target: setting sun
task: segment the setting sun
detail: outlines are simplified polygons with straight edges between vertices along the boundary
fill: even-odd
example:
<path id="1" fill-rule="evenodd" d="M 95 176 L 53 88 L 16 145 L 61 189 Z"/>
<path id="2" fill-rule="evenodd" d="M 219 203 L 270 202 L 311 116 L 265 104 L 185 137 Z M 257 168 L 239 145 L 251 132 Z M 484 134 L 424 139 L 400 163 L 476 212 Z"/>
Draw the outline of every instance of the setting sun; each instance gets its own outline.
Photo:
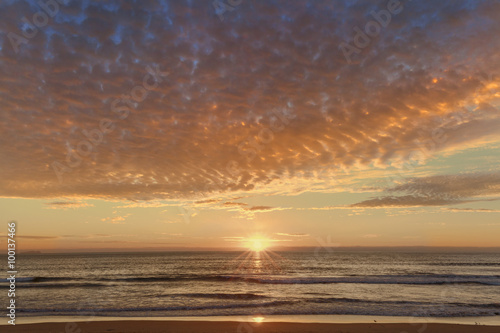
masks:
<path id="1" fill-rule="evenodd" d="M 254 240 L 251 246 L 251 249 L 254 251 L 258 252 L 264 249 L 265 249 L 265 247 L 261 240 Z"/>
<path id="2" fill-rule="evenodd" d="M 250 238 L 245 242 L 245 246 L 249 248 L 251 251 L 258 252 L 266 250 L 266 248 L 270 246 L 269 245 L 270 241 L 266 239 L 260 238 Z"/>

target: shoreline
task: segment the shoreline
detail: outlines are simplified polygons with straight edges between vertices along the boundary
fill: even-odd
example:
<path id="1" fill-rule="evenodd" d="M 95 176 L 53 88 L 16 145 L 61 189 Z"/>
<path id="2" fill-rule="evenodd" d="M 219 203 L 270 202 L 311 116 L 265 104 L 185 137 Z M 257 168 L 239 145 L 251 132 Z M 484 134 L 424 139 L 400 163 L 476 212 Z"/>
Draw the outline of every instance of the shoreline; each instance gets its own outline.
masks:
<path id="1" fill-rule="evenodd" d="M 99 316 L 40 316 L 20 317 L 16 318 L 16 325 L 38 324 L 51 323 L 64 323 L 75 322 L 79 323 L 100 322 L 128 322 L 132 321 L 141 322 L 215 322 L 258 323 L 296 323 L 313 324 L 317 323 L 328 324 L 370 324 L 374 323 L 387 324 L 396 324 L 407 323 L 412 325 L 429 324 L 472 325 L 480 324 L 486 326 L 496 326 L 500 327 L 500 315 L 494 316 L 460 317 L 419 317 L 397 316 L 353 315 L 257 315 L 249 316 L 246 315 L 242 316 L 194 316 L 172 317 L 121 317 Z M 13 326 L 6 323 L 0 323 L 0 326 Z"/>
<path id="2" fill-rule="evenodd" d="M 146 332 L 151 333 L 175 333 L 179 332 L 188 333 L 219 333 L 223 332 L 252 333 L 341 333 L 403 333 L 495 333 L 499 332 L 499 326 L 429 323 L 317 323 L 289 322 L 261 322 L 215 321 L 185 321 L 125 320 L 115 321 L 63 322 L 41 323 L 2 326 L 2 333 L 23 333 L 34 332 L 41 333 L 62 332 L 66 333 L 105 332 L 136 333 Z"/>

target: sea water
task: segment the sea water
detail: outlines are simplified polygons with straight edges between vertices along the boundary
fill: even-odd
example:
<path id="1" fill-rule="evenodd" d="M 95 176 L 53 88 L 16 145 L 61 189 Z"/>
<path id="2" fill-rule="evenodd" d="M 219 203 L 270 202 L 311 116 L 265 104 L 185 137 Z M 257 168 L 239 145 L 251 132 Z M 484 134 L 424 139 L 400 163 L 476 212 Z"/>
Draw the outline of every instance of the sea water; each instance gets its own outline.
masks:
<path id="1" fill-rule="evenodd" d="M 37 316 L 99 316 L 128 317 L 297 315 L 316 314 L 439 317 L 493 316 L 500 314 L 500 253 L 410 253 L 346 251 L 316 252 L 263 252 L 181 252 L 147 253 L 38 254 L 19 256 L 16 286 L 16 305 L 18 317 Z M 0 286 L 8 290 L 5 280 Z"/>

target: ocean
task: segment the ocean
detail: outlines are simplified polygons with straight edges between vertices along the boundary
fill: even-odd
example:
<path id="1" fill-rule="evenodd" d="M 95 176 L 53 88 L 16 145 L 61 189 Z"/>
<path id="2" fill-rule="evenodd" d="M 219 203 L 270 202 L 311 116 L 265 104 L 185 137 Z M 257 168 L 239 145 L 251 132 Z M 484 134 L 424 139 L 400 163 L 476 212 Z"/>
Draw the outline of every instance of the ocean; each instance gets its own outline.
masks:
<path id="1" fill-rule="evenodd" d="M 297 315 L 316 314 L 439 317 L 495 316 L 500 314 L 500 253 L 425 253 L 353 252 L 332 250 L 332 252 L 191 252 L 68 254 L 25 254 L 18 257 L 18 277 L 16 283 L 16 305 L 18 317 L 39 316 L 93 316 L 138 317 L 274 315 Z M 4 279 L 1 288 L 8 287 Z"/>

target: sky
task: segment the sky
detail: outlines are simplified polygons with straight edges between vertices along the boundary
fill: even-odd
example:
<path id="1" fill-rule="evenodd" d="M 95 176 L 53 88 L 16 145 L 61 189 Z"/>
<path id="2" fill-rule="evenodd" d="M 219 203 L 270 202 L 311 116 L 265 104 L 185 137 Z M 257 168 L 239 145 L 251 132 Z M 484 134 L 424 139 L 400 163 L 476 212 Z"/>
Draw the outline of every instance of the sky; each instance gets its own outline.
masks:
<path id="1" fill-rule="evenodd" d="M 244 248 L 250 239 L 262 239 L 268 247 L 423 246 L 497 247 L 500 224 L 500 71 L 500 1 L 277 1 L 237 0 L 205 1 L 72 1 L 68 0 L 20 1 L 7 0 L 0 3 L 0 159 L 0 213 L 5 226 L 0 235 L 7 236 L 7 221 L 17 221 L 16 237 L 20 250 L 49 252 L 68 251 L 209 248 L 225 249 Z"/>

